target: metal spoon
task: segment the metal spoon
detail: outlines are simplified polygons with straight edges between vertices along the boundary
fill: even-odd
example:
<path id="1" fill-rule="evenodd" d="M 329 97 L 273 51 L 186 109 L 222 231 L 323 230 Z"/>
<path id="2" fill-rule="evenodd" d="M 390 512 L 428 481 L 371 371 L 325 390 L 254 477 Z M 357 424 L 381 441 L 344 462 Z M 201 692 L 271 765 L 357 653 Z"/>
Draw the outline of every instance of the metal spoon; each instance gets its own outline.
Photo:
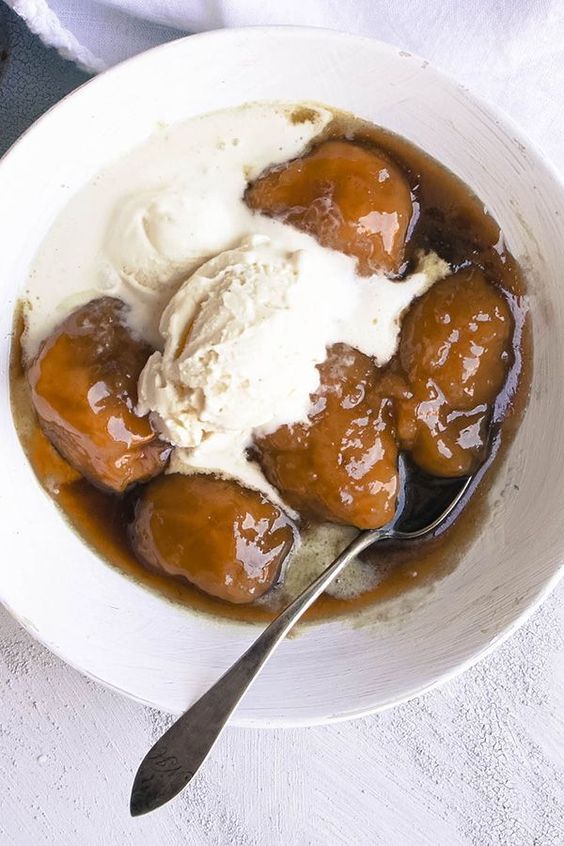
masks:
<path id="1" fill-rule="evenodd" d="M 405 541 L 417 539 L 434 532 L 451 518 L 477 476 L 438 480 L 417 471 L 405 456 L 400 456 L 401 496 L 394 519 L 385 527 L 361 532 L 318 577 L 272 621 L 251 646 L 219 680 L 166 731 L 144 758 L 135 777 L 130 802 L 131 816 L 138 816 L 156 809 L 174 797 L 189 783 L 212 749 L 231 715 L 276 648 L 293 626 L 354 557 L 371 545 L 383 540 Z"/>

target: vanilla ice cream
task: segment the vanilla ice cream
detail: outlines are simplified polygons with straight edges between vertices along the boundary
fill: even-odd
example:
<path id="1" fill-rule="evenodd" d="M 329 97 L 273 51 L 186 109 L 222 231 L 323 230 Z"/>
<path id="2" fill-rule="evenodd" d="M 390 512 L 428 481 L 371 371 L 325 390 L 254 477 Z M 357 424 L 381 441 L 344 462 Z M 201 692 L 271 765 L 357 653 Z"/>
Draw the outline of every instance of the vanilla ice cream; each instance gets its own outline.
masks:
<path id="1" fill-rule="evenodd" d="M 296 157 L 333 117 L 331 110 L 317 105 L 308 108 L 308 120 L 293 121 L 294 104 L 254 103 L 192 118 L 172 127 L 160 125 L 146 141 L 97 174 L 74 196 L 66 196 L 61 210 L 33 262 L 27 286 L 26 333 L 22 341 L 27 358 L 32 358 L 41 342 L 73 309 L 96 296 L 111 295 L 123 299 L 131 308 L 131 326 L 155 348 L 162 343 L 158 329 L 161 312 L 180 283 L 204 261 L 238 244 L 242 238 L 254 232 L 282 231 L 279 240 L 286 244 L 284 229 L 295 244 L 290 228 L 252 214 L 242 199 L 247 182 L 269 166 Z"/>
<path id="2" fill-rule="evenodd" d="M 139 412 L 151 413 L 153 423 L 164 439 L 184 449 L 175 457 L 174 469 L 211 472 L 237 477 L 252 487 L 259 487 L 273 495 L 257 465 L 246 460 L 245 449 L 251 445 L 253 433 L 307 417 L 309 398 L 320 382 L 316 365 L 325 360 L 327 343 L 338 336 L 338 323 L 353 311 L 354 297 L 348 296 L 348 277 L 332 271 L 322 252 L 290 251 L 273 244 L 267 236 L 253 236 L 201 266 L 179 289 L 163 312 L 160 326 L 165 350 L 152 354 L 139 379 Z"/>
<path id="3" fill-rule="evenodd" d="M 251 432 L 260 427 L 274 428 L 286 422 L 305 419 L 311 394 L 320 383 L 316 365 L 325 360 L 327 342 L 336 337 L 341 316 L 351 314 L 354 297 L 348 296 L 348 279 L 335 274 L 327 276 L 311 254 L 304 251 L 291 252 L 276 246 L 265 236 L 254 236 L 243 242 L 240 247 L 223 253 L 203 265 L 182 285 L 163 312 L 160 328 L 165 344 L 163 352 L 155 352 L 145 366 L 139 382 L 139 411 L 143 414 L 153 412 L 156 426 L 164 437 L 179 446 L 192 447 L 214 432 Z"/>
<path id="4" fill-rule="evenodd" d="M 111 266 L 125 279 L 140 290 L 147 288 L 150 294 L 162 288 L 168 289 L 205 260 L 225 247 L 232 236 L 232 211 L 222 203 L 224 186 L 217 186 L 215 191 L 205 190 L 203 196 L 195 196 L 198 186 L 177 185 L 131 195 L 118 205 L 108 229 L 107 252 Z"/>
<path id="5" fill-rule="evenodd" d="M 333 117 L 329 109 L 312 104 L 305 120 L 293 120 L 293 105 L 258 103 L 198 117 L 170 129 L 161 127 L 147 142 L 99 174 L 67 204 L 42 246 L 30 274 L 23 350 L 31 359 L 43 338 L 76 307 L 97 296 L 112 295 L 129 304 L 131 328 L 155 347 L 139 383 L 139 411 L 148 412 L 161 435 L 176 446 L 170 465 L 171 472 L 205 472 L 233 478 L 280 501 L 257 464 L 246 457 L 254 435 L 307 417 L 310 396 L 319 385 L 318 369 L 328 345 L 344 341 L 384 365 L 396 351 L 402 316 L 414 298 L 450 271 L 447 264 L 432 253 L 421 257 L 418 269 L 400 282 L 380 274 L 359 278 L 354 258 L 321 246 L 313 237 L 277 220 L 251 212 L 242 199 L 246 185 L 266 167 L 297 157 Z"/>
<path id="6" fill-rule="evenodd" d="M 247 459 L 246 452 L 257 433 L 269 432 L 286 423 L 307 420 L 311 394 L 320 386 L 317 365 L 325 360 L 327 346 L 343 340 L 383 363 L 395 353 L 401 315 L 413 296 L 425 290 L 433 279 L 433 274 L 422 270 L 400 284 L 380 275 L 367 279 L 356 276 L 353 259 L 312 242 L 306 249 L 288 250 L 264 235 L 244 239 L 240 245 L 206 262 L 184 282 L 162 313 L 160 328 L 165 348 L 151 355 L 139 379 L 139 413 L 150 413 L 152 422 L 163 438 L 177 446 L 171 465 L 174 472 L 209 472 L 235 478 L 278 499 L 278 495 L 265 480 L 257 464 Z M 445 264 L 431 259 L 427 261 L 434 275 L 444 275 Z"/>

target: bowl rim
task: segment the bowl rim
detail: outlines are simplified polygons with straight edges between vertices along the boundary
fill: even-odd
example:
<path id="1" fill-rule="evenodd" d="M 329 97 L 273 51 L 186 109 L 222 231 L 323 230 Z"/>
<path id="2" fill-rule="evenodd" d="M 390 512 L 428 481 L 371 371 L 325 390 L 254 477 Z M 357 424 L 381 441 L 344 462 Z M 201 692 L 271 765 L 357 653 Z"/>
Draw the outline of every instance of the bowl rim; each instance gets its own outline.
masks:
<path id="1" fill-rule="evenodd" d="M 144 61 L 147 54 L 184 49 L 195 40 L 211 42 L 243 37 L 262 38 L 274 34 L 292 39 L 309 37 L 314 34 L 328 41 L 349 42 L 351 46 L 360 42 L 367 43 L 381 52 L 408 58 L 429 65 L 436 77 L 464 92 L 465 98 L 482 109 L 505 134 L 524 146 L 528 153 L 542 165 L 557 184 L 564 200 L 564 183 L 562 175 L 548 155 L 529 139 L 526 133 L 504 110 L 472 92 L 468 87 L 418 55 L 378 39 L 320 27 L 285 25 L 251 26 L 212 30 L 185 36 L 157 46 L 131 57 L 85 81 L 54 104 L 18 137 L 0 159 L 0 176 L 23 141 L 68 101 L 73 98 L 88 96 L 88 91 L 102 80 Z M 258 719 L 239 717 L 236 712 L 229 724 L 242 727 L 276 728 L 328 724 L 381 712 L 406 702 L 446 683 L 473 666 L 491 653 L 527 621 L 554 589 L 564 575 L 564 560 L 555 570 L 521 612 L 472 655 L 444 672 L 437 671 L 428 683 L 416 685 L 401 696 L 393 697 L 377 705 L 300 719 L 294 716 L 275 718 L 269 717 Z M 20 615 L 3 597 L 0 582 L 0 601 L 15 620 L 35 639 L 70 666 L 92 680 L 143 705 L 157 707 L 154 702 L 149 701 L 96 675 L 65 656 L 65 650 L 51 643 L 34 627 L 33 622 Z M 13 415 L 8 401 L 8 417 Z"/>
<path id="2" fill-rule="evenodd" d="M 531 603 L 509 624 L 503 629 L 480 650 L 470 657 L 443 673 L 439 674 L 424 685 L 415 686 L 400 697 L 392 697 L 378 705 L 355 709 L 308 718 L 284 717 L 255 719 L 240 717 L 236 709 L 228 724 L 233 727 L 271 730 L 285 728 L 302 728 L 341 723 L 354 719 L 360 719 L 385 712 L 440 688 L 464 673 L 489 656 L 501 646 L 527 622 L 554 590 L 564 575 L 564 563 L 559 568 Z M 103 679 L 64 655 L 64 650 L 52 644 L 36 629 L 30 621 L 20 615 L 0 598 L 0 603 L 24 630 L 37 642 L 75 671 L 111 691 L 119 694 L 140 705 L 151 708 L 156 708 L 175 717 L 181 716 L 181 712 L 174 712 L 161 708 L 154 703 L 120 686 Z"/>
<path id="3" fill-rule="evenodd" d="M 200 41 L 240 37 L 241 35 L 264 36 L 275 33 L 279 35 L 305 37 L 312 34 L 321 35 L 325 38 L 354 43 L 362 42 L 376 46 L 381 51 L 411 59 L 431 68 L 435 76 L 450 84 L 455 84 L 464 94 L 467 99 L 479 105 L 494 118 L 496 124 L 511 132 L 512 137 L 523 144 L 548 170 L 564 191 L 564 176 L 551 159 L 528 135 L 518 122 L 500 106 L 477 94 L 468 86 L 417 53 L 404 50 L 399 46 L 377 38 L 324 27 L 294 25 L 290 24 L 278 24 L 219 28 L 186 35 L 144 50 L 92 75 L 53 104 L 16 138 L 0 158 L 0 167 L 2 167 L 15 149 L 26 136 L 32 132 L 69 99 L 84 95 L 84 90 L 96 85 L 98 81 L 144 60 L 145 56 L 177 49 L 179 44 L 186 44 L 195 40 Z"/>

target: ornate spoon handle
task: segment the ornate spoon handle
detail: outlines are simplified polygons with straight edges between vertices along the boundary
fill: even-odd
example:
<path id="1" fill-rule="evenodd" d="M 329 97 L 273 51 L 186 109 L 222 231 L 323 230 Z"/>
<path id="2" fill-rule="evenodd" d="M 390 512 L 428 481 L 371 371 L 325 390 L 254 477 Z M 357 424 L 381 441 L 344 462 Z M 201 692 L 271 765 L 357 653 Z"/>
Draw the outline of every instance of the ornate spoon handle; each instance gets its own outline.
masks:
<path id="1" fill-rule="evenodd" d="M 312 583 L 285 609 L 270 624 L 235 664 L 193 705 L 179 718 L 155 744 L 142 761 L 135 778 L 131 796 L 130 811 L 133 816 L 144 814 L 166 803 L 181 791 L 192 778 L 210 752 L 234 710 L 278 645 L 307 609 L 346 566 L 353 557 L 378 539 L 391 536 L 387 530 L 374 530 L 361 533 L 351 543 L 327 568 L 316 580 Z"/>

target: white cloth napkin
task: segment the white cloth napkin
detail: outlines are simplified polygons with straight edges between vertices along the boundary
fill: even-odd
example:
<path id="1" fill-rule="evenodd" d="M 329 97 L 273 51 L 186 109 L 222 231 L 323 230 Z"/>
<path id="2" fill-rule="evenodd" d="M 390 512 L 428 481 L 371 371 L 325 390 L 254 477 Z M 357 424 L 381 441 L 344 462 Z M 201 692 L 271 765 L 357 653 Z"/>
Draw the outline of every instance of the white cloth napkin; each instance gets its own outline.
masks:
<path id="1" fill-rule="evenodd" d="M 313 25 L 373 36 L 425 57 L 512 115 L 564 171 L 564 6 L 561 0 L 396 0 L 220 0 L 4 0 L 28 23 L 29 27 L 47 43 L 87 69 L 97 71 L 149 47 L 189 32 L 223 27 L 275 24 Z"/>

